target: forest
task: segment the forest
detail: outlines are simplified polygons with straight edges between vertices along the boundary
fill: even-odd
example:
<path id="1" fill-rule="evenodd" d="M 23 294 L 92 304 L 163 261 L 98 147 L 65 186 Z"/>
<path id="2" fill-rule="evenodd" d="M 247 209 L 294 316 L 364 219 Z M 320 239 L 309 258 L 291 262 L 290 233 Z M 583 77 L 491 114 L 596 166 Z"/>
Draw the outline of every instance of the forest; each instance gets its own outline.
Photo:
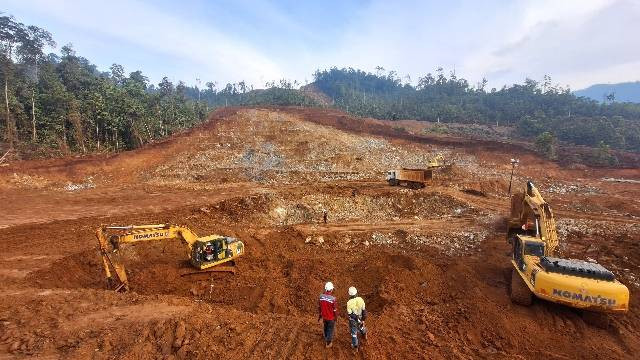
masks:
<path id="1" fill-rule="evenodd" d="M 375 74 L 349 68 L 315 71 L 314 86 L 331 98 L 335 106 L 357 115 L 385 119 L 407 119 L 474 124 L 501 125 L 514 127 L 520 136 L 535 139 L 543 134 L 572 144 L 596 147 L 605 146 L 622 150 L 640 151 L 640 104 L 616 102 L 614 95 L 609 96 L 605 103 L 573 95 L 569 89 L 554 84 L 548 75 L 540 82 L 528 79 L 522 84 L 516 84 L 498 89 L 486 89 L 487 80 L 474 85 L 452 72 L 447 76 L 441 68 L 418 79 L 416 86 L 412 85 L 408 78 L 402 79 L 393 71 L 386 72 L 379 66 Z"/>
<path id="2" fill-rule="evenodd" d="M 312 85 L 303 87 L 295 81 L 282 80 L 265 83 L 263 89 L 256 89 L 243 81 L 220 86 L 214 81 L 205 82 L 205 87 L 189 86 L 180 80 L 175 84 L 165 77 L 157 84 L 152 84 L 140 70 L 127 73 L 121 65 L 113 64 L 108 71 L 100 70 L 87 59 L 77 54 L 71 44 L 61 46 L 59 54 L 45 52 L 57 46 L 53 36 L 47 30 L 31 25 L 24 25 L 11 16 L 1 15 L 0 20 L 0 77 L 3 83 L 3 114 L 0 129 L 5 146 L 38 156 L 132 149 L 201 123 L 213 109 L 224 106 L 257 105 L 333 106 L 355 115 L 394 120 L 409 119 L 448 123 L 481 124 L 513 127 L 518 135 L 546 147 L 558 140 L 572 144 L 640 152 L 640 104 L 617 102 L 613 93 L 604 103 L 575 96 L 569 89 L 553 84 L 548 75 L 540 82 L 528 79 L 523 84 L 487 89 L 487 80 L 472 85 L 452 72 L 447 76 L 442 68 L 418 78 L 415 85 L 408 76 L 401 78 L 396 72 L 377 67 L 375 73 L 350 68 L 317 70 Z M 324 103 L 309 95 L 309 89 L 322 93 L 322 98 L 330 98 L 330 103 Z"/>
<path id="3" fill-rule="evenodd" d="M 6 147 L 46 156 L 70 153 L 83 153 L 132 149 L 202 122 L 210 111 L 219 106 L 268 104 L 281 105 L 311 105 L 316 104 L 293 88 L 298 84 L 284 80 L 268 83 L 266 89 L 254 90 L 241 82 L 217 89 L 214 82 L 206 82 L 206 88 L 191 87 L 179 80 L 175 85 L 166 76 L 157 84 L 151 84 L 139 69 L 128 74 L 121 65 L 113 64 L 108 71 L 101 71 L 87 59 L 76 54 L 71 44 L 62 46 L 59 54 L 52 53 L 46 54 L 44 50 L 57 46 L 52 36 L 47 30 L 34 26 L 26 26 L 11 16 L 0 16 L 0 77 L 3 83 L 3 114 L 0 129 Z"/>

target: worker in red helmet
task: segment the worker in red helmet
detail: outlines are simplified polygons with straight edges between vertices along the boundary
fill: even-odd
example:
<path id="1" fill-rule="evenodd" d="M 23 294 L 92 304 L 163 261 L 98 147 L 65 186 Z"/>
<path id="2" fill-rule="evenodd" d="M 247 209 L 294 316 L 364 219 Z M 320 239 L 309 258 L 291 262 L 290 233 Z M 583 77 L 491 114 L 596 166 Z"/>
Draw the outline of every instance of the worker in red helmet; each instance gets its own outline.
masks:
<path id="1" fill-rule="evenodd" d="M 337 314 L 337 301 L 333 294 L 334 287 L 332 282 L 327 282 L 324 288 L 325 292 L 319 296 L 319 312 L 318 321 L 323 320 L 323 331 L 326 347 L 328 348 L 332 346 L 332 344 Z"/>

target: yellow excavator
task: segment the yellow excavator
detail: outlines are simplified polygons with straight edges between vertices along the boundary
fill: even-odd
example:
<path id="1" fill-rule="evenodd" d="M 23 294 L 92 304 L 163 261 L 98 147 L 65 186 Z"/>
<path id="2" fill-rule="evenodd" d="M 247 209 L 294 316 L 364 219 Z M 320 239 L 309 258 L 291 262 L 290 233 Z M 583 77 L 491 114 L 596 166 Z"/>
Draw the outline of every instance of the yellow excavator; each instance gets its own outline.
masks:
<path id="1" fill-rule="evenodd" d="M 445 160 L 443 155 L 439 153 L 434 157 L 429 159 L 428 161 L 427 168 L 432 169 L 433 169 L 445 166 Z"/>
<path id="2" fill-rule="evenodd" d="M 120 255 L 122 245 L 134 243 L 162 241 L 174 239 L 180 239 L 186 246 L 187 256 L 192 266 L 199 270 L 193 273 L 212 271 L 235 272 L 235 268 L 231 266 L 215 267 L 221 264 L 231 262 L 245 253 L 244 244 L 235 238 L 218 235 L 211 235 L 203 237 L 199 237 L 192 231 L 186 227 L 168 224 L 156 224 L 158 225 L 118 226 L 101 226 L 96 232 L 104 269 L 109 285 L 117 291 L 129 291 L 129 284 L 125 268 Z"/>
<path id="3" fill-rule="evenodd" d="M 511 262 L 513 266 L 511 277 L 510 295 L 513 302 L 522 305 L 531 305 L 533 295 L 539 298 L 583 310 L 583 318 L 588 322 L 601 327 L 608 326 L 609 319 L 606 313 L 623 313 L 629 310 L 629 291 L 627 287 L 615 279 L 615 275 L 600 264 L 584 261 L 557 257 L 558 236 L 554 216 L 549 205 L 543 198 L 533 183 L 528 181 L 524 192 L 513 196 L 511 200 L 511 214 L 508 224 L 507 240 L 512 246 L 512 257 Z"/>

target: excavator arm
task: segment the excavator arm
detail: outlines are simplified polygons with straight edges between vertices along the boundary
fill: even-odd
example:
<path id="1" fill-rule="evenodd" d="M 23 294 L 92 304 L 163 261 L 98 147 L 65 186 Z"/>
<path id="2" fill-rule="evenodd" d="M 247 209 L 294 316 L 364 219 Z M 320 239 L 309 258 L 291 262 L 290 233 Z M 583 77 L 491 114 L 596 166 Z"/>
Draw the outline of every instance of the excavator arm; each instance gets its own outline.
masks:
<path id="1" fill-rule="evenodd" d="M 428 168 L 436 168 L 443 167 L 445 163 L 445 160 L 443 155 L 441 154 L 437 154 L 436 156 L 428 160 Z"/>
<path id="2" fill-rule="evenodd" d="M 549 256 L 553 256 L 558 245 L 558 239 L 554 215 L 548 203 L 544 200 L 539 192 L 532 182 L 528 180 L 525 193 L 515 195 L 512 199 L 512 209 L 510 224 L 510 230 L 517 232 L 523 231 L 532 233 L 530 235 L 541 239 L 545 245 L 545 255 Z"/>
<path id="3" fill-rule="evenodd" d="M 172 239 L 180 239 L 186 244 L 187 252 L 187 256 L 191 259 L 193 244 L 197 241 L 198 237 L 194 232 L 187 228 L 179 226 L 163 224 L 156 225 L 122 226 L 102 226 L 96 232 L 105 273 L 110 285 L 114 286 L 116 291 L 127 291 L 129 288 L 127 276 L 124 265 L 120 257 L 119 249 L 121 245 L 132 243 L 156 241 L 162 241 Z M 110 229 L 113 233 L 107 237 L 107 233 Z"/>

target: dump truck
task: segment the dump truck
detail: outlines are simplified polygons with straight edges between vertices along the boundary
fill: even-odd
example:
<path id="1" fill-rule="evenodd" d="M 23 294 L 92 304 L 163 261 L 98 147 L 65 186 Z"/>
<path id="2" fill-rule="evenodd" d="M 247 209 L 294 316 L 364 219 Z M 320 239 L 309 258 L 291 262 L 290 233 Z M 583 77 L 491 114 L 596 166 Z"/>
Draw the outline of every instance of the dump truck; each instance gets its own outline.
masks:
<path id="1" fill-rule="evenodd" d="M 404 186 L 410 188 L 416 189 L 423 188 L 427 182 L 431 180 L 433 176 L 433 170 L 427 169 L 406 169 L 402 168 L 404 169 L 391 170 L 387 172 L 386 178 L 388 182 L 391 186 Z"/>
<path id="2" fill-rule="evenodd" d="M 444 158 L 440 153 L 438 155 L 430 159 L 429 160 L 426 169 L 412 169 L 406 168 L 390 170 L 387 172 L 386 177 L 387 182 L 392 186 L 404 186 L 410 188 L 417 189 L 422 188 L 432 180 L 434 170 L 445 166 L 444 162 Z"/>
<path id="3" fill-rule="evenodd" d="M 119 292 L 125 292 L 129 290 L 129 281 L 121 254 L 123 245 L 145 242 L 157 242 L 178 239 L 185 245 L 186 255 L 195 270 L 182 275 L 196 274 L 203 272 L 235 272 L 235 268 L 231 266 L 219 266 L 225 263 L 233 264 L 235 259 L 243 255 L 245 250 L 244 243 L 235 238 L 221 235 L 211 235 L 200 237 L 187 227 L 169 224 L 156 224 L 152 225 L 102 226 L 96 231 L 102 263 L 107 280 L 108 286 Z"/>
<path id="4" fill-rule="evenodd" d="M 585 321 L 599 327 L 607 327 L 609 322 L 608 313 L 626 313 L 629 308 L 629 289 L 616 279 L 614 274 L 601 265 L 596 263 L 573 259 L 562 259 L 555 253 L 559 243 L 554 216 L 549 205 L 543 198 L 533 183 L 529 180 L 523 193 L 516 194 L 512 197 L 511 215 L 508 221 L 507 239 L 512 248 L 511 260 L 512 268 L 510 288 L 510 297 L 514 303 L 527 306 L 532 304 L 532 296 L 582 310 L 582 314 Z"/>

